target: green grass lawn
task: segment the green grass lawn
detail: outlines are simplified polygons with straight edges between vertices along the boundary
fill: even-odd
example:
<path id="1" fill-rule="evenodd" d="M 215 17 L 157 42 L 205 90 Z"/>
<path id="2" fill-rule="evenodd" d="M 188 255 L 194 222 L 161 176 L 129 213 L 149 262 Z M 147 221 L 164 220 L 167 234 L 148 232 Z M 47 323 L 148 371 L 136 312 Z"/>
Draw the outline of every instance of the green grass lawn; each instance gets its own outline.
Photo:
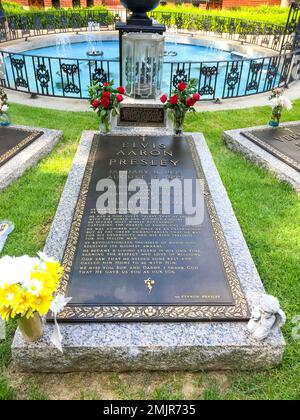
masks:
<path id="1" fill-rule="evenodd" d="M 74 374 L 62 375 L 20 374 L 11 363 L 10 345 L 14 330 L 14 323 L 8 324 L 8 340 L 0 342 L 0 399 L 16 398 L 42 399 L 59 397 L 85 399 L 108 398 L 149 398 L 168 399 L 187 398 L 210 399 L 300 399 L 300 342 L 293 341 L 291 334 L 293 326 L 291 319 L 300 312 L 300 297 L 298 284 L 300 277 L 300 200 L 289 186 L 278 181 L 264 170 L 250 163 L 241 156 L 228 150 L 222 142 L 222 134 L 224 130 L 263 124 L 269 120 L 270 108 L 264 107 L 255 109 L 199 113 L 189 116 L 185 128 L 189 131 L 203 131 L 230 198 L 255 262 L 267 291 L 279 298 L 289 320 L 283 331 L 288 345 L 282 366 L 270 371 L 258 373 L 182 373 Z M 10 112 L 13 123 L 64 130 L 64 138 L 51 154 L 0 195 L 0 219 L 11 219 L 15 224 L 15 231 L 9 236 L 4 252 L 11 255 L 34 254 L 43 247 L 71 165 L 82 130 L 97 129 L 98 124 L 96 116 L 91 113 L 77 113 L 40 109 L 12 104 Z M 296 101 L 293 111 L 284 115 L 285 120 L 299 120 L 300 110 L 300 101 Z"/>

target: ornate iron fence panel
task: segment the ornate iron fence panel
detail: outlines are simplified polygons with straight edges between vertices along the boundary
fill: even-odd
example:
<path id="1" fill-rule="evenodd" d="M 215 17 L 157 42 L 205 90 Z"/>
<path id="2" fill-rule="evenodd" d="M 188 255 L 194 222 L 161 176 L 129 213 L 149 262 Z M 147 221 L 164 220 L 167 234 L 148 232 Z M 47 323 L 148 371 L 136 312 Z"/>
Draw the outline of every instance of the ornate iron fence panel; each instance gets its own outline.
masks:
<path id="1" fill-rule="evenodd" d="M 164 62 L 163 91 L 171 93 L 176 86 L 182 81 L 186 82 L 192 79 L 196 79 L 198 88 L 203 100 L 214 100 L 220 98 L 231 98 L 256 94 L 269 91 L 278 86 L 287 86 L 292 78 L 293 65 L 296 52 L 256 59 L 246 59 L 216 62 Z M 0 84 L 8 88 L 33 94 L 62 97 L 79 98 L 88 98 L 88 87 L 94 80 L 101 84 L 113 79 L 119 84 L 119 60 L 78 59 L 40 56 L 2 51 L 0 55 Z M 299 72 L 299 62 L 295 74 Z"/>
<path id="2" fill-rule="evenodd" d="M 167 13 L 154 11 L 151 15 L 158 21 L 165 24 L 172 31 L 191 31 L 198 35 L 203 34 L 261 46 L 281 53 L 270 57 L 254 59 L 238 59 L 234 56 L 232 60 L 217 62 L 164 62 L 164 71 L 163 90 L 171 92 L 180 81 L 196 80 L 203 100 L 213 100 L 219 98 L 230 98 L 266 92 L 277 86 L 286 86 L 299 75 L 300 27 L 300 3 L 293 3 L 286 27 L 276 25 L 231 18 L 203 15 L 199 16 L 186 13 Z M 1 51 L 0 56 L 0 84 L 9 88 L 35 94 L 79 98 L 88 98 L 87 86 L 94 81 L 102 84 L 113 78 L 118 84 L 119 74 L 119 60 L 77 59 L 39 56 Z M 119 10 L 104 12 L 100 10 L 84 10 L 39 12 L 8 16 L 7 21 L 0 21 L 0 42 L 49 34 L 114 29 L 115 23 L 126 19 L 127 13 Z"/>
<path id="3" fill-rule="evenodd" d="M 244 61 L 239 60 L 237 61 L 228 62 L 226 68 L 226 73 L 224 82 L 223 97 L 224 98 L 232 98 L 238 96 L 240 89 L 241 82 L 242 78 Z"/>
<path id="4" fill-rule="evenodd" d="M 219 73 L 219 67 L 220 63 L 219 62 L 215 63 L 200 63 L 198 86 L 198 90 L 203 99 L 211 99 L 211 100 L 215 99 L 217 95 L 217 91 L 216 91 Z"/>

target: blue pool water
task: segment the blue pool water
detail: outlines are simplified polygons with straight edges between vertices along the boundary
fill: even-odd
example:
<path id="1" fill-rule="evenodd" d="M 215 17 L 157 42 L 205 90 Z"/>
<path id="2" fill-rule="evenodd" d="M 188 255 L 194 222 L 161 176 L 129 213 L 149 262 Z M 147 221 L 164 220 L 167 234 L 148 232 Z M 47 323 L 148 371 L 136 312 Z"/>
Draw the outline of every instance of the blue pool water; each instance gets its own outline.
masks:
<path id="1" fill-rule="evenodd" d="M 58 47 L 54 46 L 31 50 L 24 52 L 26 67 L 18 74 L 17 67 L 13 65 L 10 57 L 6 58 L 6 71 L 9 78 L 11 87 L 15 87 L 15 81 L 20 74 L 29 86 L 30 91 L 48 95 L 75 97 L 80 97 L 80 89 L 83 97 L 87 97 L 87 89 L 91 77 L 97 69 L 102 68 L 106 74 L 109 69 L 110 79 L 114 80 L 115 84 L 119 84 L 119 41 L 93 41 L 93 43 L 87 42 L 76 43 Z M 265 90 L 268 67 L 264 62 L 263 58 L 255 60 L 262 66 L 261 76 L 257 81 L 257 90 L 252 92 L 247 90 L 249 83 L 250 60 L 242 62 L 239 56 L 227 51 L 201 46 L 167 42 L 165 48 L 162 91 L 169 93 L 171 76 L 176 72 L 178 62 L 182 63 L 178 66 L 181 70 L 184 62 L 186 72 L 190 78 L 194 78 L 198 80 L 203 99 L 210 99 L 214 97 L 233 96 L 255 93 Z M 236 71 L 232 78 L 238 77 L 238 83 L 233 83 L 234 89 L 226 92 L 228 85 L 226 76 L 229 65 L 227 61 L 235 61 Z M 79 71 L 73 76 L 61 71 L 63 63 L 70 68 L 74 65 L 79 67 Z M 103 51 L 103 56 L 95 58 L 86 56 L 91 49 Z M 23 57 L 19 54 L 14 54 L 12 58 L 19 59 Z M 18 89 L 22 91 L 22 79 L 19 84 Z M 39 75 L 37 83 L 35 76 Z M 25 91 L 29 89 L 24 87 Z M 38 70 L 42 67 L 42 71 Z"/>
<path id="2" fill-rule="evenodd" d="M 226 61 L 232 59 L 232 55 L 230 52 L 217 49 L 200 46 L 191 45 L 168 42 L 165 45 L 165 52 L 173 51 L 178 54 L 175 56 L 166 54 L 165 59 L 167 61 L 178 61 L 182 62 L 193 61 Z M 79 43 L 68 44 L 70 46 L 62 47 L 50 46 L 34 50 L 26 51 L 26 54 L 38 55 L 48 57 L 66 57 L 66 52 L 68 57 L 76 59 L 87 59 L 87 53 L 91 48 L 91 44 L 88 42 L 81 42 Z M 92 44 L 95 50 L 99 50 L 104 52 L 102 59 L 105 60 L 110 60 L 119 59 L 119 41 L 93 41 Z"/>

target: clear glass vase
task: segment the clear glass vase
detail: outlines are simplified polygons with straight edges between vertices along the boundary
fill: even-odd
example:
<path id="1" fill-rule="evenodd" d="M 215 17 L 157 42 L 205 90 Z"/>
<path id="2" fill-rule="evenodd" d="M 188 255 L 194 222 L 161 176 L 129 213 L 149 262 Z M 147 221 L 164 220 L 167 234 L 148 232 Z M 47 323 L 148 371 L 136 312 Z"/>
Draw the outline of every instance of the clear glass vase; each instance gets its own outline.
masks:
<path id="1" fill-rule="evenodd" d="M 1 113 L 0 116 L 0 126 L 5 127 L 5 126 L 9 126 L 10 124 L 10 120 L 9 115 L 5 113 Z"/>
<path id="2" fill-rule="evenodd" d="M 104 116 L 100 116 L 100 124 L 99 128 L 100 134 L 108 134 L 112 129 L 112 113 L 109 109 Z"/>
<path id="3" fill-rule="evenodd" d="M 183 133 L 183 129 L 186 113 L 181 110 L 178 110 L 176 109 L 171 111 L 172 116 L 171 120 L 172 119 L 174 134 L 177 135 L 182 135 Z"/>
<path id="4" fill-rule="evenodd" d="M 35 312 L 31 318 L 27 319 L 26 317 L 22 317 L 17 320 L 17 323 L 21 333 L 23 337 L 26 342 L 33 342 L 38 340 L 43 334 L 43 323 L 41 318 L 38 312 Z"/>

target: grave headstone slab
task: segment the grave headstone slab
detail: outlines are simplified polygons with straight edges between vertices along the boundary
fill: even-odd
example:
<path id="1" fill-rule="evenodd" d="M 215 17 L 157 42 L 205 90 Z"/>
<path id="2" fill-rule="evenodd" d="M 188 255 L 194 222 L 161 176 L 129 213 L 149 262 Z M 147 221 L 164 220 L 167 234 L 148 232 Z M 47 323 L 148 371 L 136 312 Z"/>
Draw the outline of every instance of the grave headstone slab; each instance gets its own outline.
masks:
<path id="1" fill-rule="evenodd" d="M 284 127 L 272 128 L 270 127 L 258 130 L 241 132 L 242 134 L 259 146 L 299 172 L 300 172 L 300 124 L 295 124 Z"/>
<path id="2" fill-rule="evenodd" d="M 43 135 L 43 132 L 34 130 L 33 131 L 29 131 L 14 127 L 0 127 L 0 167 L 6 163 L 11 159 L 36 140 Z"/>
<path id="3" fill-rule="evenodd" d="M 192 137 L 162 136 L 95 136 L 93 141 L 63 261 L 65 272 L 60 292 L 72 297 L 72 301 L 59 316 L 60 321 L 83 321 L 132 320 L 156 321 L 181 320 L 248 320 L 248 309 L 210 193 L 200 161 Z M 189 226 L 185 224 L 185 215 L 171 214 L 121 214 L 119 207 L 116 214 L 99 214 L 96 209 L 97 200 L 100 194 L 97 185 L 100 180 L 108 178 L 114 180 L 118 186 L 120 171 L 127 171 L 127 179 L 143 178 L 149 186 L 152 179 L 199 179 L 204 181 L 205 197 L 204 221 L 201 225 Z M 171 194 L 171 203 L 174 198 Z"/>

